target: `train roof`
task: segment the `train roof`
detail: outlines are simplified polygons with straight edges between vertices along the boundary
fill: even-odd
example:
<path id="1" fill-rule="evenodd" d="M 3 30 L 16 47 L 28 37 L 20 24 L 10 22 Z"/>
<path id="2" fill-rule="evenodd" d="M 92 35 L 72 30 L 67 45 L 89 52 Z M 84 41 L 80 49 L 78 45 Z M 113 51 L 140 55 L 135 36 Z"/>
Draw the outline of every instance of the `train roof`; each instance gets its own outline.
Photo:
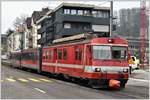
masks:
<path id="1" fill-rule="evenodd" d="M 51 44 L 51 45 L 43 47 L 44 48 L 52 47 L 61 46 L 66 46 L 75 45 L 84 44 L 97 45 L 101 44 L 102 45 L 109 45 L 124 46 L 128 46 L 128 44 L 127 40 L 119 37 L 96 37 L 98 38 L 95 38 L 81 39 L 78 40 L 77 38 L 77 40 L 67 41 L 60 42 Z M 113 42 L 109 42 L 109 40 L 113 40 Z"/>

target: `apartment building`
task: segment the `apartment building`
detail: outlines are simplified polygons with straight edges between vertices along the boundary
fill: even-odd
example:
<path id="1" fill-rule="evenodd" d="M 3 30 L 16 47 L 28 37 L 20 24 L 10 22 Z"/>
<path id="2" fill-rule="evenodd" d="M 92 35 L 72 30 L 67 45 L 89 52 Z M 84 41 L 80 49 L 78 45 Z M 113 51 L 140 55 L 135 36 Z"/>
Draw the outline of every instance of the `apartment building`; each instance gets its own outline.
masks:
<path id="1" fill-rule="evenodd" d="M 5 34 L 1 34 L 1 55 L 5 55 L 7 51 L 7 35 Z"/>
<path id="2" fill-rule="evenodd" d="M 31 16 L 32 17 L 27 17 L 26 22 L 26 27 L 25 32 L 27 33 L 28 43 L 28 48 L 37 48 L 38 46 L 37 42 L 38 38 L 38 37 L 41 35 L 37 34 L 37 29 L 38 25 L 37 27 L 36 22 L 38 20 L 46 14 L 49 10 L 49 8 L 42 8 L 42 10 L 40 11 L 34 11 Z"/>
<path id="3" fill-rule="evenodd" d="M 38 44 L 45 45 L 51 44 L 52 40 L 60 38 L 78 34 L 86 32 L 91 32 L 97 34 L 97 36 L 109 36 L 110 16 L 110 8 L 108 7 L 98 7 L 93 5 L 83 4 L 82 4 L 63 3 L 57 7 L 53 10 L 50 10 L 50 11 L 46 13 L 46 15 L 41 18 L 37 21 L 37 25 L 40 25 L 40 27 L 38 30 L 38 34 L 42 35 L 40 36 L 42 37 L 38 40 Z"/>
<path id="4" fill-rule="evenodd" d="M 13 35 L 14 31 L 10 31 L 12 32 L 8 32 L 7 35 L 7 50 L 8 54 L 14 50 L 14 41 L 13 43 L 14 39 L 14 33 Z"/>

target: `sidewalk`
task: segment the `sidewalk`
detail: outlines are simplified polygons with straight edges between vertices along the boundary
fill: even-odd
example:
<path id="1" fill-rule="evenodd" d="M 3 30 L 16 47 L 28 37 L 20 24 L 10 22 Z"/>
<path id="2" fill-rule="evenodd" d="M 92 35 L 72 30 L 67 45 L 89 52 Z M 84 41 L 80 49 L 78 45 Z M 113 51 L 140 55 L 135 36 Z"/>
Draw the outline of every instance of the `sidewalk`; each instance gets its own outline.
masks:
<path id="1" fill-rule="evenodd" d="M 130 77 L 133 78 L 140 79 L 149 80 L 149 69 L 144 70 L 142 69 L 138 69 L 140 70 L 135 70 L 131 73 Z"/>

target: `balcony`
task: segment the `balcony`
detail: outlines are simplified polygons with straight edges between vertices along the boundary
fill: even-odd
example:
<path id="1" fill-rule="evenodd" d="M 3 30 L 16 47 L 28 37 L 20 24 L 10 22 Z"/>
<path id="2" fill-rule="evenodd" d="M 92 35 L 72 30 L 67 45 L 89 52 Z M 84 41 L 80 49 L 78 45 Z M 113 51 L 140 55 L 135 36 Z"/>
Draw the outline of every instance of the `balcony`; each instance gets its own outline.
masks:
<path id="1" fill-rule="evenodd" d="M 62 15 L 63 17 L 62 16 L 62 21 L 66 21 L 75 22 L 85 22 L 95 24 L 108 25 L 109 25 L 110 21 L 110 19 L 108 18 L 103 18 L 90 16 L 86 16 L 76 15 L 67 15 L 66 14 Z"/>
<path id="2" fill-rule="evenodd" d="M 37 30 L 38 34 L 41 34 L 45 32 L 45 27 L 41 27 L 41 28 Z"/>
<path id="3" fill-rule="evenodd" d="M 74 35 L 86 32 L 91 32 L 93 30 L 91 29 L 85 29 L 87 30 L 81 29 L 72 28 L 70 29 L 63 29 L 61 32 L 62 35 Z"/>
<path id="4" fill-rule="evenodd" d="M 37 40 L 37 44 L 41 44 L 45 43 L 45 39 L 41 39 L 43 38 Z"/>
<path id="5" fill-rule="evenodd" d="M 67 21 L 80 22 L 90 22 L 94 19 L 93 18 L 92 16 L 88 16 L 74 15 L 68 15 L 64 14 L 62 18 L 63 21 Z"/>

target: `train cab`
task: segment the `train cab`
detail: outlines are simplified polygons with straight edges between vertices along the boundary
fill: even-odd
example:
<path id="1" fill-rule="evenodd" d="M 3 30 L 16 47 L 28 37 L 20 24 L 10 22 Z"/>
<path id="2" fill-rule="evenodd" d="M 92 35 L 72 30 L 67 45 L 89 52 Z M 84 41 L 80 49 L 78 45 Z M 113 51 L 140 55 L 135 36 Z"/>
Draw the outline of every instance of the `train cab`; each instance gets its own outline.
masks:
<path id="1" fill-rule="evenodd" d="M 100 84 L 104 84 L 108 86 L 109 86 L 109 81 L 113 79 L 120 81 L 120 85 L 123 86 L 125 86 L 126 81 L 127 82 L 129 75 L 129 71 L 127 55 L 128 46 L 127 41 L 119 38 L 96 38 L 92 39 L 90 44 L 87 45 L 87 56 L 85 62 L 86 60 L 85 72 L 86 74 L 84 75 L 90 79 L 97 81 Z"/>

